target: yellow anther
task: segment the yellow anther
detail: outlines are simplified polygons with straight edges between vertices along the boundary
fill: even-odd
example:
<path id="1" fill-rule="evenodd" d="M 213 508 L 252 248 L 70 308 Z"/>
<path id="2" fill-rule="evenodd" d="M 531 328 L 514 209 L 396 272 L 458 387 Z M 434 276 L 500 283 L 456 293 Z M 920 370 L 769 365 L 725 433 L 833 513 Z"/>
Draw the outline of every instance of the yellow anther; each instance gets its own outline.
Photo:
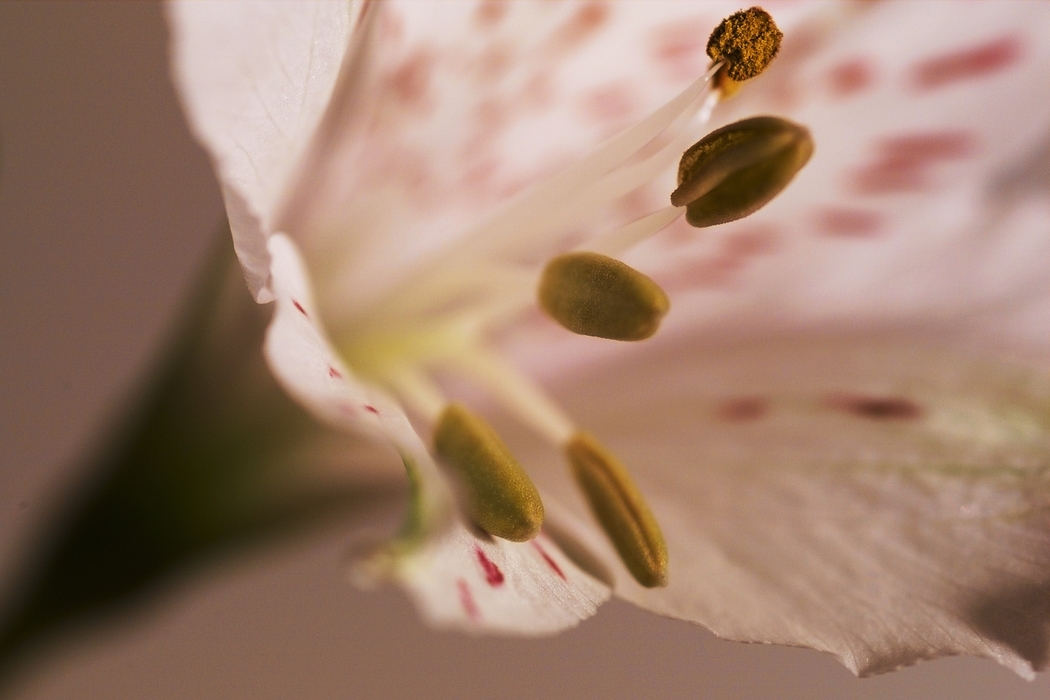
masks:
<path id="1" fill-rule="evenodd" d="M 675 206 L 687 205 L 686 221 L 695 227 L 705 227 L 733 221 L 750 215 L 765 205 L 784 189 L 812 155 L 814 146 L 808 129 L 771 115 L 742 120 L 716 130 L 685 151 L 680 162 L 678 176 L 679 186 L 670 197 Z"/>
<path id="2" fill-rule="evenodd" d="M 754 7 L 735 13 L 721 22 L 711 34 L 707 46 L 707 54 L 715 62 L 722 61 L 726 62 L 725 75 L 733 81 L 743 81 L 754 77 L 761 73 L 778 53 L 783 35 L 769 14 L 761 8 Z"/>
<path id="3" fill-rule="evenodd" d="M 484 421 L 461 405 L 451 404 L 440 414 L 434 434 L 434 445 L 436 453 L 457 470 L 462 478 L 469 504 L 470 515 L 477 525 L 491 535 L 518 542 L 526 541 L 538 535 L 543 522 L 544 508 L 537 489 L 496 432 Z"/>
<path id="4" fill-rule="evenodd" d="M 667 296 L 653 280 L 616 259 L 591 252 L 575 252 L 554 257 L 545 267 L 539 286 L 538 294 L 541 307 L 561 325 L 574 333 L 616 340 L 636 341 L 646 339 L 655 333 L 670 304 Z"/>
<path id="5" fill-rule="evenodd" d="M 668 558 L 666 545 L 661 530 L 640 492 L 634 484 L 625 467 L 590 435 L 578 433 L 564 446 L 567 456 L 572 465 L 575 478 L 586 496 L 595 516 L 612 542 L 628 570 L 641 585 L 652 588 L 666 585 Z"/>

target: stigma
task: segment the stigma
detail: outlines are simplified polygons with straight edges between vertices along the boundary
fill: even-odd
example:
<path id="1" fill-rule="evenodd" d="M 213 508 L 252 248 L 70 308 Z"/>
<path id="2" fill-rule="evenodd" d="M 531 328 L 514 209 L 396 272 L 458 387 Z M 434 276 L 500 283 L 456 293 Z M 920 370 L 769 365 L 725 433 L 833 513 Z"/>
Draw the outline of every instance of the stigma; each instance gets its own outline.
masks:
<path id="1" fill-rule="evenodd" d="M 412 414 L 457 488 L 462 513 L 488 535 L 514 541 L 528 541 L 541 531 L 546 510 L 528 471 L 486 419 L 449 394 L 447 379 L 464 380 L 561 453 L 591 513 L 634 580 L 645 588 L 667 585 L 669 564 L 665 540 L 655 516 L 629 470 L 599 439 L 582 428 L 534 381 L 503 356 L 494 340 L 499 330 L 530 309 L 539 309 L 568 332 L 620 342 L 642 342 L 656 334 L 672 302 L 656 282 L 618 258 L 683 215 L 698 229 L 742 218 L 761 208 L 787 186 L 814 150 L 807 129 L 775 117 L 759 117 L 732 124 L 703 137 L 704 128 L 727 89 L 726 80 L 739 82 L 759 73 L 776 54 L 781 35 L 767 12 L 754 8 L 726 19 L 711 37 L 714 64 L 688 88 L 637 124 L 610 139 L 586 158 L 518 195 L 488 219 L 466 232 L 459 241 L 412 273 L 335 341 L 349 366 L 363 378 L 386 389 Z M 571 249 L 547 258 L 552 245 L 623 198 L 677 165 L 679 182 L 665 207 L 618 228 L 600 232 Z"/>

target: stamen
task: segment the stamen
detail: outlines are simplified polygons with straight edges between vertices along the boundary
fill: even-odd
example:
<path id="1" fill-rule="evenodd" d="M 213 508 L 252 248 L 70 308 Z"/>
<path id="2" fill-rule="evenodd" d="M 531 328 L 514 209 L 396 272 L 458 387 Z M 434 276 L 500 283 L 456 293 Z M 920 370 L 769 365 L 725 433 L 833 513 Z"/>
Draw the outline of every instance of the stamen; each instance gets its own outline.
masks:
<path id="1" fill-rule="evenodd" d="M 539 303 L 546 312 L 565 328 L 578 334 L 617 340 L 634 341 L 646 339 L 655 333 L 670 304 L 668 297 L 656 283 L 643 274 L 616 259 L 590 252 L 575 252 L 554 257 L 545 267 L 538 290 Z"/>
<path id="2" fill-rule="evenodd" d="M 585 494 L 594 514 L 617 550 L 624 564 L 638 583 L 649 588 L 667 585 L 668 556 L 665 542 L 658 524 L 624 466 L 608 452 L 590 435 L 578 433 L 565 445 L 565 452 L 572 465 L 576 480 Z"/>
<path id="3" fill-rule="evenodd" d="M 543 523 L 544 509 L 537 489 L 495 431 L 479 417 L 457 404 L 451 404 L 441 412 L 434 434 L 434 448 L 437 454 L 457 470 L 463 480 L 471 517 L 478 526 L 491 535 L 518 542 L 528 541 L 538 534 Z"/>
<path id="4" fill-rule="evenodd" d="M 725 76 L 734 81 L 743 81 L 754 77 L 761 73 L 778 53 L 783 34 L 778 28 L 770 15 L 763 8 L 753 7 L 735 13 L 722 21 L 711 34 L 707 46 L 707 54 L 714 62 L 725 61 Z"/>
<path id="5" fill-rule="evenodd" d="M 562 445 L 573 435 L 576 429 L 570 418 L 532 380 L 511 364 L 494 353 L 473 345 L 449 360 L 456 368 L 482 383 L 488 391 L 524 423 L 529 426 L 552 445 Z"/>
<path id="6" fill-rule="evenodd" d="M 440 391 L 424 373 L 414 368 L 403 367 L 387 372 L 381 376 L 385 383 L 409 406 L 432 423 L 437 423 L 448 402 Z"/>
<path id="7" fill-rule="evenodd" d="M 591 217 L 597 208 L 649 181 L 665 167 L 670 153 L 679 153 L 690 140 L 688 132 L 707 122 L 718 99 L 718 93 L 708 90 L 710 80 L 717 70 L 716 65 L 681 93 L 642 121 L 608 140 L 589 156 L 551 178 L 528 189 L 510 201 L 490 218 L 468 232 L 427 264 L 419 268 L 375 307 L 386 316 L 415 314 L 432 308 L 436 293 L 443 295 L 443 300 L 458 293 L 465 293 L 475 286 L 471 271 L 496 247 L 502 259 L 513 259 L 544 248 L 578 221 Z M 641 162 L 625 165 L 662 134 L 670 134 L 669 144 Z"/>
<path id="8" fill-rule="evenodd" d="M 612 231 L 597 236 L 586 243 L 580 249 L 611 256 L 619 255 L 635 245 L 647 239 L 677 219 L 682 213 L 680 207 L 670 206 L 659 210 Z"/>
<path id="9" fill-rule="evenodd" d="M 705 227 L 737 220 L 753 213 L 773 199 L 808 161 L 814 150 L 813 140 L 806 128 L 776 117 L 762 116 L 743 120 L 715 130 L 684 152 L 680 163 L 678 177 L 679 186 L 671 196 L 672 202 L 687 203 L 686 221 L 695 227 Z"/>

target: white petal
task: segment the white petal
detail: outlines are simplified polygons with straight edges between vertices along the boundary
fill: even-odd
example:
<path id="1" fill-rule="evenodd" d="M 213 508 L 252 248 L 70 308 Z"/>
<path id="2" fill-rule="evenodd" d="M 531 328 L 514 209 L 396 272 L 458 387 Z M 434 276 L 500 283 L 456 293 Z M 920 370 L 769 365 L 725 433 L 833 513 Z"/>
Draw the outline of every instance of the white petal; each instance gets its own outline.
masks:
<path id="1" fill-rule="evenodd" d="M 355 563 L 351 576 L 365 586 L 384 580 L 396 581 L 406 589 L 425 618 L 435 626 L 472 632 L 541 636 L 565 630 L 592 616 L 611 595 L 611 588 L 586 573 L 564 555 L 559 547 L 543 534 L 526 543 L 514 543 L 481 533 L 454 516 L 447 527 L 439 527 L 434 518 L 428 518 L 426 498 L 448 493 L 432 462 L 424 456 L 404 460 L 415 488 L 417 515 L 397 540 Z"/>
<path id="2" fill-rule="evenodd" d="M 276 299 L 273 318 L 267 331 L 264 351 L 271 370 L 288 393 L 325 423 L 387 440 L 400 449 L 415 452 L 418 448 L 419 439 L 399 405 L 379 390 L 361 381 L 342 362 L 328 340 L 317 311 L 307 272 L 293 241 L 283 234 L 275 234 L 269 240 L 268 251 L 272 260 L 271 272 L 272 288 Z"/>
<path id="3" fill-rule="evenodd" d="M 669 547 L 669 588 L 649 590 L 638 587 L 620 565 L 614 563 L 617 593 L 655 612 L 695 621 L 730 639 L 808 646 L 832 653 L 858 674 L 883 672 L 926 658 L 957 654 L 989 657 L 1028 677 L 1050 659 L 1050 382 L 1045 374 L 928 349 L 929 335 L 886 334 L 876 337 L 807 337 L 751 339 L 717 346 L 700 338 L 638 355 L 644 362 L 599 368 L 562 384 L 562 399 L 585 429 L 592 431 L 628 464 L 663 528 Z M 605 561 L 616 562 L 615 555 L 593 523 L 587 544 L 604 552 Z M 572 497 L 572 487 L 545 473 L 539 482 L 563 497 Z M 545 462 L 525 459 L 531 469 Z"/>
<path id="4" fill-rule="evenodd" d="M 263 289 L 269 272 L 265 238 L 275 230 L 275 219 L 299 163 L 328 104 L 362 3 L 346 2 L 173 2 L 167 7 L 172 35 L 172 63 L 174 76 L 195 133 L 213 159 L 222 185 L 237 247 L 252 293 L 262 302 L 271 298 Z"/>
<path id="5" fill-rule="evenodd" d="M 413 598 L 422 615 L 433 625 L 467 631 L 534 636 L 548 635 L 573 627 L 596 612 L 598 606 L 611 596 L 610 589 L 581 570 L 561 552 L 555 543 L 542 536 L 523 544 L 477 535 L 460 522 L 451 529 L 439 536 L 430 538 L 423 549 L 401 557 L 397 563 L 395 579 L 399 580 Z"/>

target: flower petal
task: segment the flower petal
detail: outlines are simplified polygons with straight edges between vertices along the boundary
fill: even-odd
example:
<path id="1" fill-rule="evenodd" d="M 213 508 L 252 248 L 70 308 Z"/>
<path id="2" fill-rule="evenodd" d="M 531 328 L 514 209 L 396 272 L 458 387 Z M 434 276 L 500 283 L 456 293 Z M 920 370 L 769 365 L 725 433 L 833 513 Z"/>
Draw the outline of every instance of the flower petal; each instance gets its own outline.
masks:
<path id="1" fill-rule="evenodd" d="M 472 632 L 489 632 L 535 636 L 548 635 L 576 626 L 579 622 L 592 616 L 611 595 L 611 589 L 580 569 L 543 535 L 523 544 L 480 536 L 458 522 L 452 529 L 429 541 L 423 549 L 403 558 L 398 564 L 397 576 L 414 599 L 422 614 L 435 626 L 456 628 Z"/>
<path id="2" fill-rule="evenodd" d="M 1026 677 L 1047 665 L 1050 653 L 1050 382 L 1045 374 L 930 346 L 935 334 L 885 333 L 875 336 L 801 335 L 714 343 L 697 338 L 636 355 L 635 362 L 598 368 L 561 385 L 562 400 L 576 417 L 628 463 L 665 533 L 670 554 L 667 589 L 641 589 L 619 563 L 615 565 L 616 593 L 656 612 L 699 622 L 728 639 L 808 646 L 832 653 L 855 672 L 869 675 L 943 655 L 967 654 L 992 658 Z M 593 523 L 586 543 L 614 563 L 616 556 Z M 554 474 L 539 474 L 538 485 L 564 497 L 573 491 Z M 546 462 L 521 455 L 529 468 Z"/>
<path id="3" fill-rule="evenodd" d="M 447 492 L 444 481 L 429 458 L 405 458 L 405 464 L 416 490 L 413 508 L 423 516 L 409 520 L 409 525 L 397 540 L 355 563 L 352 576 L 366 586 L 382 580 L 393 580 L 407 589 L 423 616 L 436 626 L 478 633 L 487 632 L 533 636 L 548 635 L 573 627 L 596 612 L 598 606 L 611 596 L 611 588 L 585 572 L 564 555 L 556 544 L 542 534 L 528 542 L 518 543 L 491 537 L 455 517 L 450 526 L 439 529 L 432 521 L 427 525 L 425 497 Z"/>
<path id="4" fill-rule="evenodd" d="M 175 2 L 168 5 L 174 79 L 182 96 L 194 132 L 213 158 L 221 182 L 237 249 L 252 292 L 260 302 L 272 298 L 263 290 L 269 272 L 266 238 L 274 231 L 279 208 L 288 194 L 287 189 L 329 101 L 363 2 Z"/>

